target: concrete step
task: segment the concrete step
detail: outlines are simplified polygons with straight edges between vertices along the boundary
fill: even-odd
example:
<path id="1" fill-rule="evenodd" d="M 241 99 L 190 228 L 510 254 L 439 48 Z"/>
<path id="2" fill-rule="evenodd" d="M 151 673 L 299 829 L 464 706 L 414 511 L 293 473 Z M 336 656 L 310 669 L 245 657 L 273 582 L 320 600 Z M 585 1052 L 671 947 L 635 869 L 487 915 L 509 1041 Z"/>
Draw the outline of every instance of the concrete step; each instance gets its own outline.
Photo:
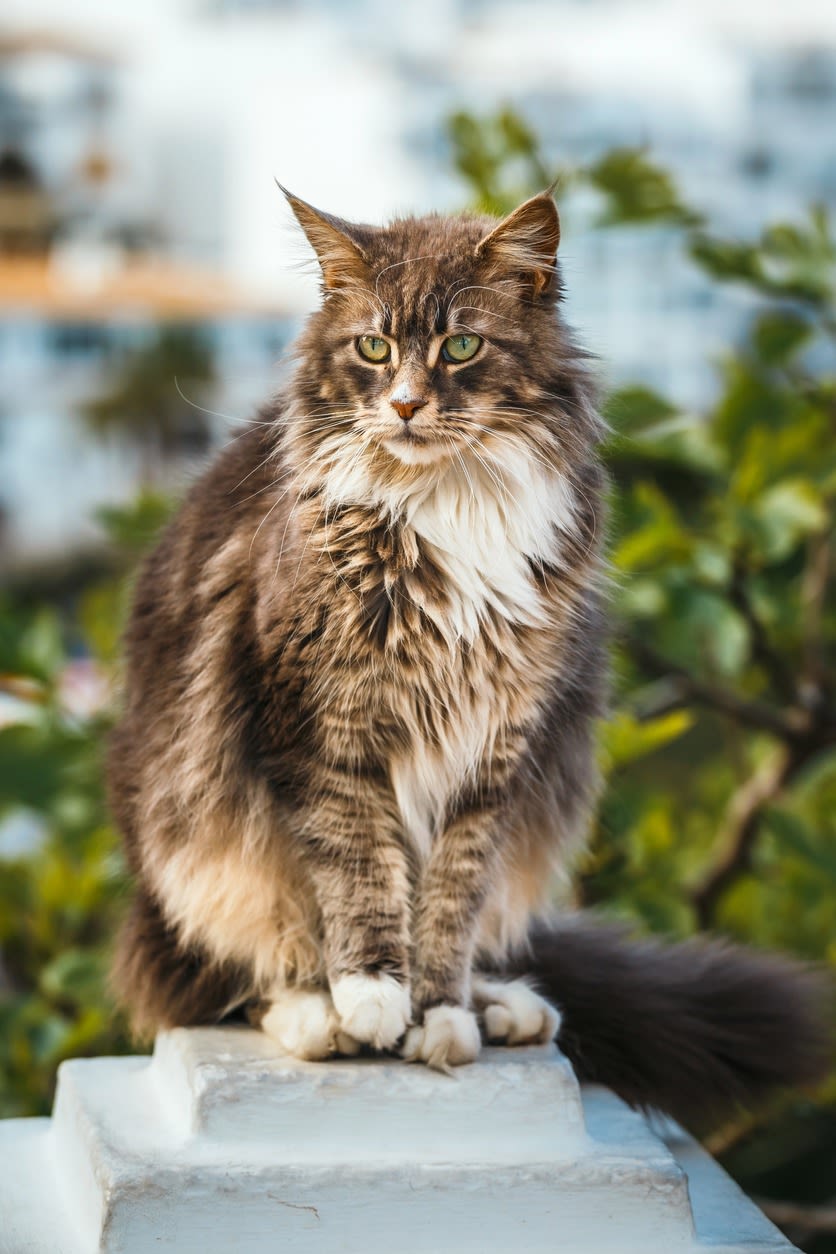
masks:
<path id="1" fill-rule="evenodd" d="M 324 1066 L 280 1058 L 263 1035 L 236 1029 L 222 1032 L 178 1032 L 163 1040 L 151 1063 L 130 1059 L 75 1061 L 62 1067 L 54 1128 L 64 1170 L 91 1221 L 87 1234 L 108 1233 L 107 1249 L 138 1249 L 150 1229 L 158 1247 L 207 1252 L 210 1231 L 223 1231 L 231 1213 L 245 1214 L 257 1248 L 269 1234 L 286 1232 L 293 1249 L 368 1249 L 368 1220 L 402 1252 L 436 1249 L 441 1234 L 456 1233 L 456 1250 L 484 1250 L 485 1233 L 511 1244 L 520 1225 L 541 1230 L 542 1246 L 531 1235 L 531 1250 L 551 1247 L 542 1220 L 556 1210 L 564 1233 L 581 1229 L 600 1251 L 645 1249 L 651 1236 L 673 1251 L 692 1249 L 693 1236 L 686 1182 L 674 1159 L 641 1119 L 619 1104 L 594 1141 L 586 1134 L 579 1088 L 568 1065 L 554 1048 L 488 1051 L 477 1066 L 446 1076 L 396 1061 L 341 1061 Z M 476 1196 L 487 1227 L 472 1228 Z M 633 1244 L 625 1247 L 623 1231 L 631 1231 Z"/>
<path id="2" fill-rule="evenodd" d="M 605 1089 L 580 1090 L 570 1067 L 554 1048 L 486 1051 L 477 1063 L 449 1077 L 393 1060 L 370 1059 L 311 1065 L 280 1057 L 265 1036 L 247 1029 L 177 1031 L 160 1037 L 154 1057 L 74 1061 L 62 1066 L 51 1131 L 40 1121 L 16 1121 L 5 1141 L 26 1143 L 15 1187 L 31 1197 L 15 1210 L 20 1251 L 63 1252 L 65 1246 L 49 1244 L 35 1198 L 46 1189 L 62 1202 L 55 1215 L 73 1235 L 66 1254 L 136 1254 L 169 1249 L 188 1254 L 274 1251 L 421 1254 L 483 1254 L 495 1250 L 597 1254 L 695 1254 L 700 1250 L 772 1254 L 793 1249 L 689 1138 L 668 1127 L 667 1140 Z M 9 1188 L 0 1175 L 0 1206 Z"/>
<path id="3" fill-rule="evenodd" d="M 75 1221 L 70 1199 L 65 1193 L 55 1159 L 51 1120 L 44 1118 L 0 1120 L 0 1254 L 89 1254 L 90 1248 Z"/>
<path id="4" fill-rule="evenodd" d="M 667 1125 L 660 1130 L 660 1135 L 687 1177 L 695 1227 L 701 1248 L 710 1249 L 711 1254 L 766 1254 L 785 1254 L 795 1248 L 700 1145 L 673 1123 L 662 1121 Z"/>
<path id="5" fill-rule="evenodd" d="M 580 1088 L 571 1067 L 553 1045 L 515 1050 L 489 1049 L 476 1066 L 460 1068 L 447 1077 L 396 1059 L 371 1058 L 334 1061 L 325 1066 L 277 1056 L 275 1045 L 263 1034 L 235 1028 L 172 1031 L 158 1038 L 150 1074 L 183 1135 L 200 1135 L 225 1141 L 243 1139 L 250 1147 L 266 1141 L 272 1157 L 286 1148 L 294 1162 L 469 1162 L 562 1160 L 588 1153 Z"/>

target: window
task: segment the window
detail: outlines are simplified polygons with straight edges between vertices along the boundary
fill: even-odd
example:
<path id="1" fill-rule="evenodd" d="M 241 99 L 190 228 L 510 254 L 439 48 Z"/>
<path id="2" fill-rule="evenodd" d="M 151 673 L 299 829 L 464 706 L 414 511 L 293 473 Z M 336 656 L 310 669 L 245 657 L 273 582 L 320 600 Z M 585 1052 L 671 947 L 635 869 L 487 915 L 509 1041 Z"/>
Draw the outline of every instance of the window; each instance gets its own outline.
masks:
<path id="1" fill-rule="evenodd" d="M 92 323 L 58 323 L 51 327 L 48 334 L 48 346 L 51 352 L 61 357 L 82 359 L 105 354 L 111 346 L 109 333 L 105 327 Z"/>

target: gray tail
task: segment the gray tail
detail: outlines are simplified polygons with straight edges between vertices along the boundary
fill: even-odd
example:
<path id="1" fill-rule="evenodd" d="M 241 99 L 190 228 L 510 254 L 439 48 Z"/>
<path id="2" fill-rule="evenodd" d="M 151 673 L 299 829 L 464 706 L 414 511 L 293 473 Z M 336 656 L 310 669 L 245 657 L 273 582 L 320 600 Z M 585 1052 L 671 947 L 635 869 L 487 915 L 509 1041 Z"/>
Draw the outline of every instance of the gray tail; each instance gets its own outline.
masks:
<path id="1" fill-rule="evenodd" d="M 632 1106 L 657 1108 L 692 1127 L 735 1106 L 751 1107 L 777 1089 L 814 1083 L 825 1075 L 834 1044 L 827 1004 L 832 990 L 822 974 L 800 963 L 719 941 L 701 938 L 668 945 L 649 940 L 631 940 L 620 927 L 580 916 L 532 932 L 530 951 L 515 962 L 515 973 L 531 974 L 540 989 L 563 1013 L 558 1043 L 581 1079 L 608 1086 Z"/>

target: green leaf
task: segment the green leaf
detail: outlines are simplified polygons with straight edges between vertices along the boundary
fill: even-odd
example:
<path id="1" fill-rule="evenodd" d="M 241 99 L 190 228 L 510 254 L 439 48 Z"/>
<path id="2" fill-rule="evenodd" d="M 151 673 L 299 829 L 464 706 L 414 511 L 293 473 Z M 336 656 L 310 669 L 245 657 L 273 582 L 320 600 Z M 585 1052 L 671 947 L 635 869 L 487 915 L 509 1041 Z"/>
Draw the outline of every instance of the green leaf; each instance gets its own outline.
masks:
<path id="1" fill-rule="evenodd" d="M 790 361 L 812 337 L 814 330 L 810 322 L 799 314 L 786 310 L 768 310 L 756 320 L 752 332 L 752 341 L 756 353 L 763 363 L 773 365 L 783 365 Z"/>
<path id="2" fill-rule="evenodd" d="M 691 256 L 698 266 L 715 279 L 723 281 L 740 281 L 759 287 L 762 282 L 762 275 L 760 259 L 756 248 L 752 245 L 731 241 L 726 241 L 712 238 L 707 235 L 696 235 L 692 241 L 690 248 Z"/>
<path id="3" fill-rule="evenodd" d="M 627 619 L 656 618 L 665 611 L 668 601 L 667 590 L 652 576 L 632 576 L 618 591 L 618 605 L 623 617 Z"/>
<path id="4" fill-rule="evenodd" d="M 13 725 L 0 729 L 0 811 L 5 806 L 14 804 L 42 812 L 52 806 L 64 783 L 64 773 L 72 757 L 76 743 L 71 735 L 39 726 Z"/>
<path id="5" fill-rule="evenodd" d="M 61 953 L 42 970 L 39 984 L 46 997 L 61 1001 L 68 1000 L 82 1005 L 99 999 L 106 975 L 106 963 L 100 955 L 88 949 L 75 948 Z"/>
<path id="6" fill-rule="evenodd" d="M 503 108 L 481 119 L 465 111 L 456 112 L 448 119 L 447 132 L 451 146 L 454 165 L 470 186 L 480 209 L 497 215 L 508 213 L 522 200 L 552 183 L 555 173 L 548 170 L 542 160 L 536 136 L 522 117 L 512 109 Z M 570 182 L 567 172 L 560 181 L 565 189 Z"/>
<path id="7" fill-rule="evenodd" d="M 749 633 L 745 621 L 721 593 L 684 582 L 671 595 L 669 615 L 659 624 L 658 641 L 661 654 L 697 674 L 705 672 L 731 678 L 739 675 L 749 657 Z"/>
<path id="8" fill-rule="evenodd" d="M 767 562 L 783 561 L 806 537 L 825 530 L 829 524 L 829 514 L 815 486 L 803 480 L 787 480 L 772 487 L 762 494 L 750 513 L 758 525 L 757 538 L 759 554 Z"/>
<path id="9" fill-rule="evenodd" d="M 624 571 L 636 571 L 659 567 L 660 563 L 686 560 L 690 551 L 691 539 L 681 526 L 673 505 L 655 484 L 643 483 L 636 486 L 632 500 L 636 510 L 633 524 L 628 533 L 614 546 L 612 556 L 614 564 Z"/>
<path id="10" fill-rule="evenodd" d="M 679 198 L 673 179 L 669 173 L 649 160 L 643 148 L 617 148 L 609 151 L 597 162 L 587 168 L 586 179 L 607 198 L 607 206 L 601 220 L 604 225 L 646 222 L 663 222 L 691 226 L 700 221 L 700 215 L 683 205 Z"/>
<path id="11" fill-rule="evenodd" d="M 607 397 L 603 411 L 604 417 L 618 435 L 632 435 L 674 416 L 677 412 L 676 407 L 657 393 L 642 385 L 635 385 L 616 390 Z"/>
<path id="12" fill-rule="evenodd" d="M 129 552 L 137 553 L 147 548 L 173 513 L 174 503 L 171 499 L 158 493 L 145 490 L 129 505 L 101 507 L 96 514 L 97 519 L 105 529 L 111 541 Z"/>
<path id="13" fill-rule="evenodd" d="M 828 219 L 824 210 L 810 211 L 809 224 L 779 224 L 768 227 L 757 244 L 713 238 L 706 234 L 696 234 L 691 243 L 691 255 L 698 265 L 717 280 L 741 282 L 764 294 L 807 302 L 821 309 L 832 304 L 836 247 L 830 235 Z"/>
<path id="14" fill-rule="evenodd" d="M 815 833 L 795 814 L 785 809 L 774 807 L 766 813 L 766 823 L 783 849 L 788 850 L 829 878 L 832 882 L 836 883 L 836 849 L 829 848 L 821 841 L 817 841 Z"/>
<path id="15" fill-rule="evenodd" d="M 693 717 L 688 711 L 680 710 L 646 721 L 640 721 L 626 711 L 618 711 L 601 729 L 601 743 L 605 758 L 613 768 L 619 768 L 652 754 L 682 736 L 693 724 Z"/>

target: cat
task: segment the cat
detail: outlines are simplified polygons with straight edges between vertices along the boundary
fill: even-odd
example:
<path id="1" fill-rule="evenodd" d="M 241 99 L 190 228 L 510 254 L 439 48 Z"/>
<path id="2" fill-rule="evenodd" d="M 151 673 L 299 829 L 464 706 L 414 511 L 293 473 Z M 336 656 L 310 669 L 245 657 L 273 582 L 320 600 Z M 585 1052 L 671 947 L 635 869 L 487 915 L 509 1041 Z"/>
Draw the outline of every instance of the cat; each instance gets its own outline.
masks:
<path id="1" fill-rule="evenodd" d="M 735 1093 L 808 1073 L 814 1052 L 809 987 L 802 972 L 712 947 L 655 954 L 585 920 L 550 921 L 554 885 L 581 849 L 599 788 L 593 729 L 606 708 L 605 479 L 597 450 L 603 434 L 590 365 L 560 315 L 559 214 L 549 191 L 529 199 L 501 221 L 474 214 L 405 218 L 381 228 L 347 223 L 284 193 L 319 262 L 323 299 L 297 339 L 292 380 L 199 479 L 142 569 L 127 630 L 124 709 L 109 750 L 110 797 L 137 886 L 118 947 L 113 980 L 137 1031 L 216 1021 L 242 1005 L 282 1051 L 308 1060 L 380 1049 L 444 1070 L 476 1060 L 483 1039 L 507 1045 L 548 1042 L 558 1034 L 582 1074 L 610 1083 L 630 1100 L 649 1101 L 662 1085 L 655 1069 L 660 1016 L 669 1013 L 668 1034 L 721 1090 Z M 635 1001 L 626 1017 L 608 1031 L 600 1001 L 621 1005 L 607 974 L 618 966 Z M 752 1022 L 717 1043 L 730 1004 L 748 1006 Z M 705 1031 L 688 1016 L 702 1002 Z"/>

